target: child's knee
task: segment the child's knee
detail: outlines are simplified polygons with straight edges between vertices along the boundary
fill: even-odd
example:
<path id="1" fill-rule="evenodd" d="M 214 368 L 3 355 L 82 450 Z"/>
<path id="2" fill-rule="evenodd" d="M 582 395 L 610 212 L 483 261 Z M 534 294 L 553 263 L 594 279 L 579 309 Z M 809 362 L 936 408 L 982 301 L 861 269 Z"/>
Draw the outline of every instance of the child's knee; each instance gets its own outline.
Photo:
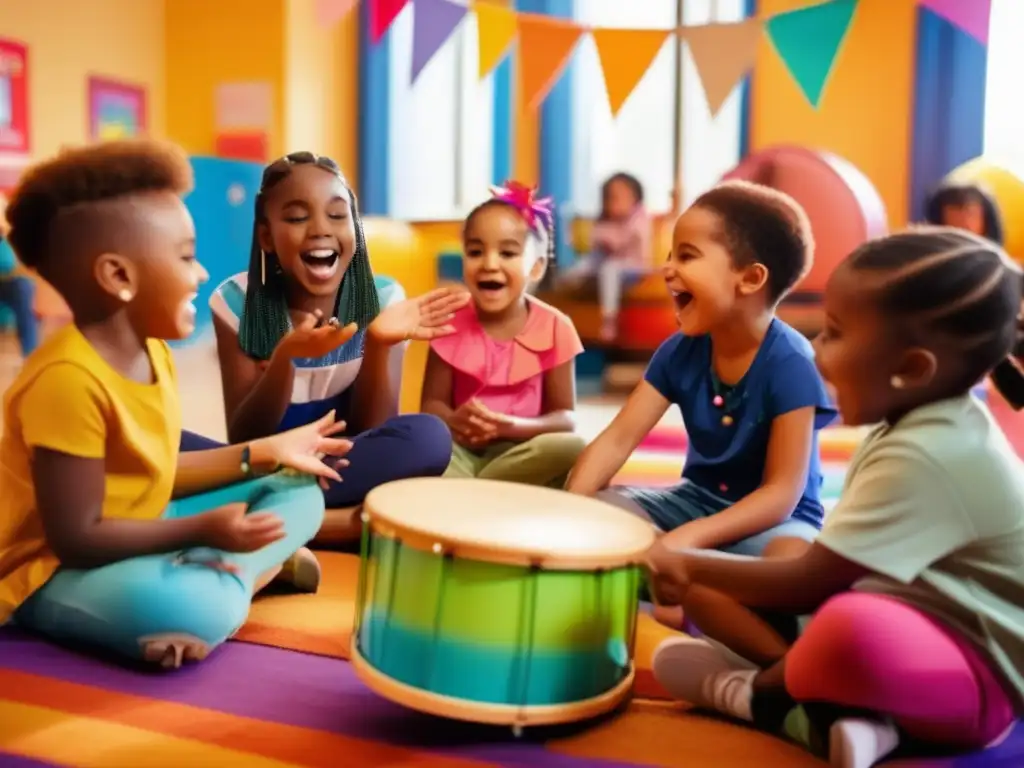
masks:
<path id="1" fill-rule="evenodd" d="M 536 436 L 529 441 L 531 449 L 546 460 L 550 465 L 567 471 L 573 467 L 586 446 L 586 441 L 580 436 L 574 433 L 561 432 L 559 433 L 548 433 Z"/>
<path id="2" fill-rule="evenodd" d="M 451 461 L 453 445 L 451 434 L 446 424 L 439 418 L 431 414 L 405 414 L 392 419 L 391 423 L 402 430 L 410 444 L 408 450 L 409 460 L 416 463 L 418 469 L 417 476 L 439 476 L 443 474 Z"/>
<path id="3" fill-rule="evenodd" d="M 785 676 L 787 690 L 797 701 L 833 700 L 838 690 L 871 688 L 871 682 L 879 673 L 879 660 L 877 639 L 859 598 L 865 597 L 854 593 L 845 593 L 832 598 L 819 609 L 787 655 Z"/>

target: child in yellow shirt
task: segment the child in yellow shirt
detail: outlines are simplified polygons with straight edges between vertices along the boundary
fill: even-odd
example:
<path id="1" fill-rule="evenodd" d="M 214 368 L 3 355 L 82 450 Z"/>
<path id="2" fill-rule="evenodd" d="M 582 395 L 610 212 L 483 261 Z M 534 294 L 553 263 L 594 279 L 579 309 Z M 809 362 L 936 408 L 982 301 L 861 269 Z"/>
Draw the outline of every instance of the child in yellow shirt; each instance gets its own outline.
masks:
<path id="1" fill-rule="evenodd" d="M 208 275 L 196 259 L 194 225 L 180 197 L 192 186 L 191 171 L 185 156 L 174 147 L 144 142 L 118 142 L 69 151 L 28 171 L 7 208 L 10 240 L 21 259 L 55 287 L 71 309 L 75 322 L 50 337 L 29 359 L 4 398 L 5 429 L 0 444 L 0 626 L 9 620 L 55 639 L 86 644 L 171 667 L 201 658 L 234 633 L 246 618 L 252 594 L 280 573 L 283 564 L 315 589 L 316 560 L 295 555 L 320 527 L 325 505 L 315 477 L 338 479 L 337 468 L 321 461 L 320 455 L 342 456 L 352 444 L 330 436 L 344 427 L 329 414 L 318 422 L 247 444 L 178 455 L 181 419 L 173 360 L 165 339 L 182 339 L 194 331 L 196 290 Z M 279 466 L 298 471 L 274 473 Z"/>

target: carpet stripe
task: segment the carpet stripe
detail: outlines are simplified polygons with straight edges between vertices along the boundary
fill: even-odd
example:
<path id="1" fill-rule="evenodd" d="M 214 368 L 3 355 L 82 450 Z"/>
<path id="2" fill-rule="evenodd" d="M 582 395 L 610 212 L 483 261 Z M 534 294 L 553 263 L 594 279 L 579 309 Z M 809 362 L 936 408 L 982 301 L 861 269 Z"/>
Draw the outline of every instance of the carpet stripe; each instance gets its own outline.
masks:
<path id="1" fill-rule="evenodd" d="M 0 670 L 0 690 L 5 691 L 3 697 L 22 706 L 43 708 L 58 706 L 62 713 L 100 723 L 100 729 L 112 724 L 143 730 L 169 738 L 201 742 L 211 748 L 247 752 L 284 763 L 327 768 L 338 765 L 338 754 L 359 764 L 374 765 L 378 764 L 446 768 L 485 768 L 486 763 L 426 754 L 399 747 L 306 728 L 276 724 L 185 705 L 163 702 L 128 694 L 115 693 L 84 685 L 69 683 L 37 675 Z"/>
<path id="2" fill-rule="evenodd" d="M 362 685 L 349 664 L 333 659 L 243 643 L 229 643 L 201 663 L 169 674 L 143 674 L 119 664 L 72 652 L 37 640 L 18 630 L 0 630 L 0 675 L 6 668 L 161 701 L 168 701 L 284 725 L 292 725 L 420 750 L 428 750 L 505 766 L 527 765 L 531 768 L 577 768 L 581 761 L 547 751 L 543 745 L 526 740 L 510 743 L 509 730 L 478 727 L 422 715 L 380 697 Z M 587 760 L 586 768 L 619 768 L 636 765 L 632 762 Z M 5 688 L 0 676 L 0 691 Z"/>
<path id="3" fill-rule="evenodd" d="M 9 753 L 9 752 L 0 751 L 0 768 L 60 768 L 58 763 L 46 762 L 39 760 Z"/>
<path id="4" fill-rule="evenodd" d="M 216 765 L 220 768 L 287 768 L 290 764 L 194 741 L 165 736 L 134 727 L 88 718 L 70 718 L 64 713 L 52 709 L 0 701 L 0 741 L 7 747 L 29 757 L 63 762 L 84 768 L 137 768 L 141 765 L 174 768 L 184 765 Z"/>

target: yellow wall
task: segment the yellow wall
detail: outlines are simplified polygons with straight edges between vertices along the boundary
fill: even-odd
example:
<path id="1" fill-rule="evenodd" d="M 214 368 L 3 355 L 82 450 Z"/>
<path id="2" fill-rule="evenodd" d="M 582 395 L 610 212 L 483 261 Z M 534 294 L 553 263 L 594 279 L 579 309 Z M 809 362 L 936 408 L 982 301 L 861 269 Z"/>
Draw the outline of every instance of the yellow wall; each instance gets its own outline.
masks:
<path id="1" fill-rule="evenodd" d="M 29 70 L 29 114 L 32 156 L 39 158 L 53 154 L 64 145 L 85 143 L 88 138 L 87 76 L 98 75 L 144 87 L 147 91 L 147 119 L 150 135 L 163 136 L 165 126 L 164 0 L 91 0 L 80 2 L 61 0 L 11 0 L 0 3 L 0 36 L 21 41 L 28 46 Z"/>
<path id="2" fill-rule="evenodd" d="M 192 154 L 213 155 L 216 135 L 215 92 L 218 85 L 225 82 L 268 82 L 272 88 L 273 116 L 268 138 L 270 154 L 280 155 L 285 142 L 285 0 L 169 0 L 166 5 L 167 135 Z M 149 0 L 135 0 L 141 5 Z"/>
<path id="3" fill-rule="evenodd" d="M 891 0 L 860 0 L 850 30 L 818 109 L 811 108 L 767 39 L 762 41 L 753 77 L 751 125 L 751 151 L 786 142 L 831 151 L 853 163 L 873 181 L 887 206 L 891 227 L 904 226 L 907 217 L 916 33 L 916 4 Z M 766 16 L 816 4 L 821 0 L 759 0 L 760 14 Z"/>

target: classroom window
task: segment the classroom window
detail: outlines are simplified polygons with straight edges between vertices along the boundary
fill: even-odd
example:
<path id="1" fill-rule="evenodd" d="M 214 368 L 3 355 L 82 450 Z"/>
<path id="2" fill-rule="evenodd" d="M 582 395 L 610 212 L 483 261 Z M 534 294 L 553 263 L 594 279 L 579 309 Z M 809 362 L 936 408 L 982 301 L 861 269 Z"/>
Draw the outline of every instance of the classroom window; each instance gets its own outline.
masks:
<path id="1" fill-rule="evenodd" d="M 592 40 L 585 37 L 578 51 L 574 97 L 573 207 L 578 215 L 593 216 L 600 211 L 600 183 L 615 171 L 627 171 L 637 176 L 644 185 L 648 208 L 655 213 L 669 210 L 675 175 L 672 159 L 676 121 L 672 118 L 677 75 L 682 78 L 682 103 L 681 108 L 683 204 L 693 200 L 739 162 L 742 88 L 736 88 L 715 118 L 711 117 L 696 68 L 686 47 L 680 68 L 675 53 L 675 38 L 671 36 L 616 118 L 612 116 L 607 101 L 598 55 Z M 631 4 L 617 0 L 576 0 L 576 18 L 581 23 L 595 26 L 633 28 L 675 28 L 677 0 L 648 0 Z M 684 4 L 683 25 L 741 21 L 745 16 L 745 0 L 687 0 Z"/>
<path id="2" fill-rule="evenodd" d="M 1024 178 L 1024 148 L 1019 137 L 1021 126 L 1024 122 L 1024 102 L 1020 97 L 1020 74 L 1024 69 L 1024 48 L 1021 44 L 1020 30 L 1024 30 L 1024 3 L 1019 0 L 994 0 L 991 6 L 985 102 L 984 153 L 997 163 Z"/>
<path id="3" fill-rule="evenodd" d="M 412 53 L 413 4 L 409 4 L 397 17 L 390 31 L 390 146 L 391 156 L 389 186 L 391 216 L 408 220 L 460 219 L 486 195 L 491 180 L 493 103 L 491 78 L 478 79 L 477 29 L 475 15 L 470 13 L 422 71 L 414 84 L 410 82 Z"/>

